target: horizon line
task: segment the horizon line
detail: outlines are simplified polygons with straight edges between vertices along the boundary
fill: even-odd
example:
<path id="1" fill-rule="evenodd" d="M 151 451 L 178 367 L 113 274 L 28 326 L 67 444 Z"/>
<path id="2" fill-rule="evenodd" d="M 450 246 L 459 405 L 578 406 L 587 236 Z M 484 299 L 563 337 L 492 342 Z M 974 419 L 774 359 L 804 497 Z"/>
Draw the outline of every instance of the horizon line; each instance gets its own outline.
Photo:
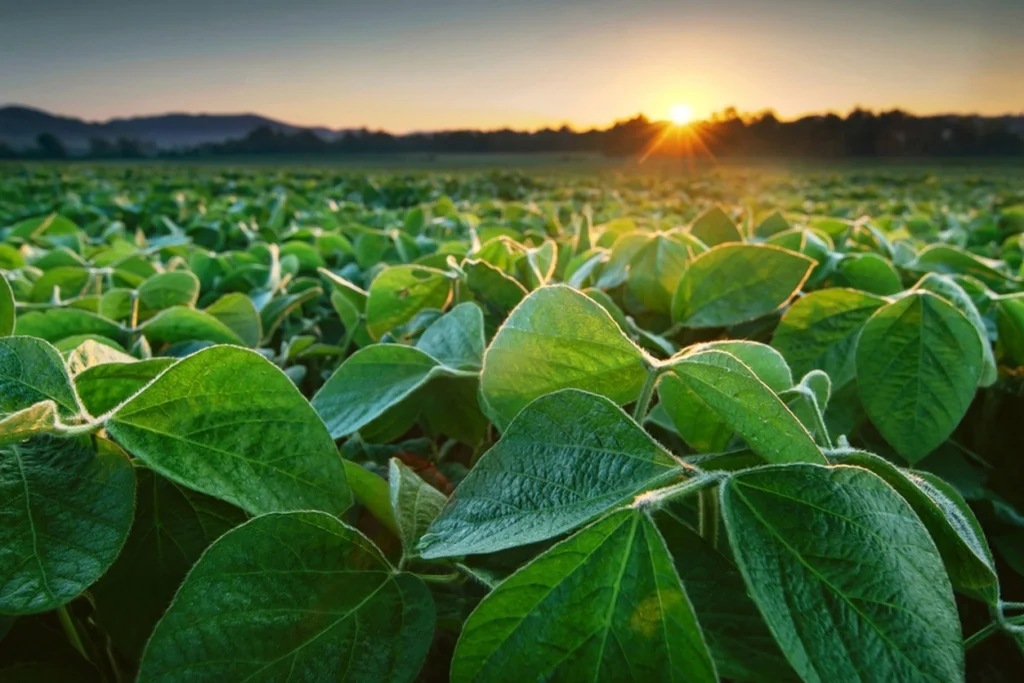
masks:
<path id="1" fill-rule="evenodd" d="M 653 123 L 669 123 L 668 117 L 655 117 L 641 111 L 618 117 L 603 125 L 581 126 L 568 121 L 531 128 L 515 128 L 511 126 L 489 127 L 485 128 L 472 126 L 429 129 L 409 129 L 398 132 L 365 124 L 341 126 L 323 124 L 301 125 L 252 111 L 233 112 L 189 111 L 174 110 L 154 113 L 119 115 L 103 119 L 90 120 L 73 114 L 59 113 L 31 105 L 12 102 L 0 104 L 0 110 L 12 108 L 36 111 L 53 117 L 77 120 L 90 125 L 106 125 L 119 121 L 177 116 L 243 117 L 247 116 L 260 118 L 301 130 L 325 129 L 335 133 L 363 130 L 397 136 L 436 134 L 468 131 L 486 133 L 505 131 L 524 133 L 536 133 L 547 130 L 556 131 L 567 128 L 576 133 L 606 130 L 620 123 L 642 117 Z M 931 113 L 920 113 L 898 106 L 875 109 L 855 104 L 845 114 L 835 109 L 808 111 L 795 116 L 783 117 L 772 107 L 765 107 L 752 111 L 745 111 L 733 106 L 726 106 L 708 116 L 694 118 L 692 124 L 709 123 L 718 114 L 733 108 L 744 119 L 770 113 L 783 123 L 798 121 L 807 118 L 833 115 L 843 118 L 856 111 L 864 111 L 876 114 L 899 112 L 915 118 L 982 118 L 995 119 L 1024 117 L 1024 110 L 994 114 L 984 114 L 977 112 L 938 111 Z"/>

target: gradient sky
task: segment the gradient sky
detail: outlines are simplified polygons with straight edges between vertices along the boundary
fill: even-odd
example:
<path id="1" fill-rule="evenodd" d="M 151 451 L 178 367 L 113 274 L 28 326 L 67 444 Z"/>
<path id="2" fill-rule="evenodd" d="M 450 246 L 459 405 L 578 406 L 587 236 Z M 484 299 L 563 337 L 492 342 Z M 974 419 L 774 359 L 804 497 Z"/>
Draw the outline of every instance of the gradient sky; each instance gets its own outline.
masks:
<path id="1" fill-rule="evenodd" d="M 699 117 L 733 104 L 743 112 L 772 107 L 784 118 L 829 109 L 844 113 L 857 104 L 875 109 L 899 106 L 918 113 L 961 112 L 1024 113 L 1024 0 L 425 0 L 159 0 L 0 0 L 0 103 L 19 103 L 92 120 L 173 111 L 229 113 L 254 112 L 302 125 L 365 126 L 399 131 L 470 127 L 602 126 L 639 112 L 663 119 L 673 102 L 689 103 Z"/>

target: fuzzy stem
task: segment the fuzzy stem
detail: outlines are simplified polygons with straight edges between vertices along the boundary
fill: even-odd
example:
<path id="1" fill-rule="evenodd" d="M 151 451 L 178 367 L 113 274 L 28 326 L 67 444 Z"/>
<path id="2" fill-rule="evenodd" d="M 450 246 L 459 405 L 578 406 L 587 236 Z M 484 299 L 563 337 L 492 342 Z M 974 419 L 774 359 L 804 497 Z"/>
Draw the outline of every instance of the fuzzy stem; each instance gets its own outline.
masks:
<path id="1" fill-rule="evenodd" d="M 661 373 L 659 369 L 653 367 L 648 369 L 648 374 L 638 399 L 635 405 L 633 413 L 633 418 L 637 423 L 642 424 L 643 420 L 646 416 L 652 399 L 655 385 Z"/>
<path id="2" fill-rule="evenodd" d="M 713 548 L 717 549 L 718 545 L 719 516 L 718 501 L 718 488 L 710 488 L 700 491 L 698 495 L 699 523 L 699 533 Z"/>

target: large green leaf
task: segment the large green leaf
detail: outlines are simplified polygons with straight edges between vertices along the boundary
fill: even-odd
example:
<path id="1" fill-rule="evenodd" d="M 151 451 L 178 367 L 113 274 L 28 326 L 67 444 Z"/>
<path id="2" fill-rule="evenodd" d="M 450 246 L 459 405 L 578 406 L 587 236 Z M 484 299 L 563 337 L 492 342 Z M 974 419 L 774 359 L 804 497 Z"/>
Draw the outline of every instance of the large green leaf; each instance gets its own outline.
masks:
<path id="1" fill-rule="evenodd" d="M 772 340 L 772 346 L 781 352 L 796 375 L 804 375 L 814 369 L 825 371 L 836 390 L 854 379 L 856 374 L 855 347 L 863 326 L 875 311 L 885 305 L 885 299 L 855 290 L 835 288 L 813 292 L 797 300 L 783 315 Z"/>
<path id="2" fill-rule="evenodd" d="M 217 318 L 206 312 L 181 306 L 166 309 L 142 325 L 142 333 L 152 343 L 175 343 L 194 340 L 211 342 L 217 344 L 234 344 L 242 346 L 245 342 L 237 333 Z"/>
<path id="3" fill-rule="evenodd" d="M 53 400 L 61 416 L 68 417 L 77 414 L 80 409 L 63 360 L 55 348 L 43 340 L 24 336 L 0 337 L 0 417 L 28 408 L 43 401 Z"/>
<path id="4" fill-rule="evenodd" d="M 412 681 L 417 675 L 431 643 L 435 619 L 433 602 L 425 585 L 413 575 L 396 573 L 369 539 L 329 515 L 316 512 L 265 514 L 224 534 L 203 555 L 188 576 L 147 644 L 138 676 L 139 682 L 266 681 Z"/>
<path id="5" fill-rule="evenodd" d="M 126 539 L 132 522 L 134 499 L 134 479 L 129 459 L 115 448 L 97 453 L 88 437 L 62 438 L 40 436 L 30 440 L 0 447 L 0 564 L 0 613 L 25 614 L 55 609 L 72 600 L 101 576 L 113 563 Z"/>
<path id="6" fill-rule="evenodd" d="M 750 593 L 795 671 L 808 683 L 859 680 L 866 675 L 878 681 L 959 681 L 964 679 L 964 656 L 959 622 L 950 584 L 934 543 L 909 505 L 879 477 L 860 468 L 800 464 L 763 468 L 734 475 L 722 488 L 722 508 L 732 547 Z"/>
<path id="7" fill-rule="evenodd" d="M 114 413 L 107 423 L 107 431 L 133 455 L 159 473 L 183 485 L 237 505 L 250 513 L 302 509 L 322 510 L 336 514 L 345 510 L 352 501 L 340 456 L 322 421 L 283 372 L 254 352 L 235 347 L 217 346 L 203 350 L 176 363 Z"/>
<path id="8" fill-rule="evenodd" d="M 686 389 L 695 394 L 729 427 L 745 439 L 752 450 L 769 462 L 826 462 L 825 457 L 806 429 L 773 391 L 746 365 L 729 353 L 715 350 L 697 352 L 675 361 L 672 366 L 672 374 Z M 669 413 L 681 405 L 674 400 L 677 396 L 671 390 L 660 395 L 667 398 L 666 409 Z"/>
<path id="9" fill-rule="evenodd" d="M 171 601 L 186 574 L 207 547 L 224 533 L 247 520 L 242 511 L 228 504 L 181 487 L 142 466 L 135 469 L 137 494 L 135 516 L 128 539 L 115 563 L 90 590 L 96 605 L 96 619 L 122 653 L 134 660 L 140 658 L 147 638 Z"/>
<path id="10" fill-rule="evenodd" d="M 535 400 L 517 416 L 498 443 L 479 460 L 420 541 L 421 556 L 431 558 L 490 552 L 547 539 L 571 530 L 613 508 L 629 502 L 649 488 L 682 479 L 693 470 L 680 463 L 607 398 L 576 390 L 563 390 Z"/>
<path id="11" fill-rule="evenodd" d="M 672 303 L 672 319 L 685 327 L 712 327 L 727 326 L 755 319 L 773 312 L 783 306 L 801 287 L 813 268 L 815 261 L 801 254 L 768 244 L 726 244 L 714 248 L 696 257 L 691 263 L 680 281 Z"/>
<path id="12" fill-rule="evenodd" d="M 395 344 L 374 344 L 358 351 L 347 359 L 312 398 L 312 406 L 325 422 L 332 437 L 337 438 L 351 434 L 383 415 L 386 411 L 400 403 L 433 378 L 452 374 L 452 370 L 418 348 Z"/>
<path id="13" fill-rule="evenodd" d="M 930 533 L 938 548 L 954 588 L 972 596 L 978 597 L 994 606 L 999 602 L 999 583 L 992 556 L 978 521 L 959 494 L 942 480 L 930 474 L 900 469 L 882 458 L 866 452 L 853 451 L 832 456 L 831 460 L 836 463 L 853 465 L 870 470 L 887 482 L 908 502 Z"/>
<path id="14" fill-rule="evenodd" d="M 473 681 L 717 681 L 714 666 L 692 608 L 659 532 L 644 511 L 624 510 L 605 518 L 548 550 L 491 592 L 467 620 L 453 658 L 451 676 L 452 682 Z"/>
<path id="15" fill-rule="evenodd" d="M 262 337 L 262 325 L 260 315 L 250 297 L 244 294 L 235 292 L 226 294 L 206 308 L 205 312 L 218 320 L 238 336 L 247 347 L 257 347 Z"/>
<path id="16" fill-rule="evenodd" d="M 867 414 L 886 440 L 905 458 L 912 463 L 926 456 L 948 437 L 965 414 L 973 398 L 982 373 L 983 357 L 979 335 L 970 321 L 951 304 L 929 292 L 916 292 L 878 310 L 865 325 L 857 346 L 857 387 Z"/>
<path id="17" fill-rule="evenodd" d="M 486 344 L 484 333 L 484 321 L 481 309 L 473 303 L 463 303 L 456 306 L 429 326 L 423 333 L 416 344 L 418 348 L 448 367 L 465 370 L 479 370 L 482 365 L 483 356 Z"/>
<path id="18" fill-rule="evenodd" d="M 142 361 L 105 363 L 88 368 L 76 375 L 74 382 L 78 394 L 83 405 L 90 414 L 98 417 L 108 412 L 143 388 L 165 370 L 177 361 L 172 358 L 154 358 Z"/>
<path id="19" fill-rule="evenodd" d="M 416 265 L 400 265 L 386 268 L 374 279 L 370 286 L 366 310 L 366 320 L 367 330 L 374 339 L 380 339 L 383 334 L 408 322 L 420 311 L 426 309 L 444 309 L 451 296 L 451 281 L 443 271 Z"/>
<path id="20" fill-rule="evenodd" d="M 530 294 L 512 313 L 498 332 L 486 352 L 481 380 L 481 390 L 488 414 L 499 428 L 505 428 L 515 415 L 532 400 L 563 388 L 577 388 L 606 396 L 620 405 L 631 402 L 638 397 L 648 374 L 644 352 L 625 336 L 608 313 L 598 303 L 581 293 L 564 285 L 542 287 Z"/>
<path id="21" fill-rule="evenodd" d="M 147 279 L 137 290 L 140 311 L 146 318 L 145 314 L 163 310 L 176 306 L 183 306 L 190 307 L 195 305 L 199 294 L 200 284 L 196 275 L 189 271 L 172 271 L 157 274 Z"/>
<path id="22" fill-rule="evenodd" d="M 737 681 L 792 681 L 797 679 L 747 591 L 742 576 L 736 566 L 697 533 L 669 512 L 657 517 L 659 529 L 672 556 L 686 592 L 690 599 L 719 673 L 726 679 Z"/>
<path id="23" fill-rule="evenodd" d="M 55 308 L 44 311 L 33 311 L 20 316 L 17 321 L 17 330 L 20 335 L 33 336 L 54 343 L 71 336 L 91 334 L 117 339 L 123 330 L 117 323 L 88 311 L 72 308 Z"/>

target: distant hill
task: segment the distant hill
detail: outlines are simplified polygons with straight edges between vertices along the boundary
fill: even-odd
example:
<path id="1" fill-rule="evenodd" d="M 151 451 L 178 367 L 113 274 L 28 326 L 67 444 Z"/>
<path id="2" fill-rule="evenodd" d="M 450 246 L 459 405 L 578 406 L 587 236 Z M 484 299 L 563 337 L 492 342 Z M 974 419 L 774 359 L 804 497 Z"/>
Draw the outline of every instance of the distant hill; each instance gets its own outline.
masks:
<path id="1" fill-rule="evenodd" d="M 13 105 L 0 108 L 0 141 L 16 149 L 23 149 L 34 146 L 37 136 L 43 133 L 54 133 L 71 152 L 83 152 L 88 149 L 90 138 L 101 138 L 112 142 L 119 138 L 127 138 L 161 149 L 185 148 L 207 143 L 220 143 L 233 139 L 243 138 L 253 130 L 265 126 L 279 132 L 294 133 L 304 128 L 254 114 L 221 115 L 172 113 L 163 115 L 112 119 L 105 122 L 88 122 L 78 118 L 55 115 L 45 111 L 23 106 Z M 337 132 L 327 128 L 310 128 L 318 135 L 326 140 L 332 140 Z"/>

